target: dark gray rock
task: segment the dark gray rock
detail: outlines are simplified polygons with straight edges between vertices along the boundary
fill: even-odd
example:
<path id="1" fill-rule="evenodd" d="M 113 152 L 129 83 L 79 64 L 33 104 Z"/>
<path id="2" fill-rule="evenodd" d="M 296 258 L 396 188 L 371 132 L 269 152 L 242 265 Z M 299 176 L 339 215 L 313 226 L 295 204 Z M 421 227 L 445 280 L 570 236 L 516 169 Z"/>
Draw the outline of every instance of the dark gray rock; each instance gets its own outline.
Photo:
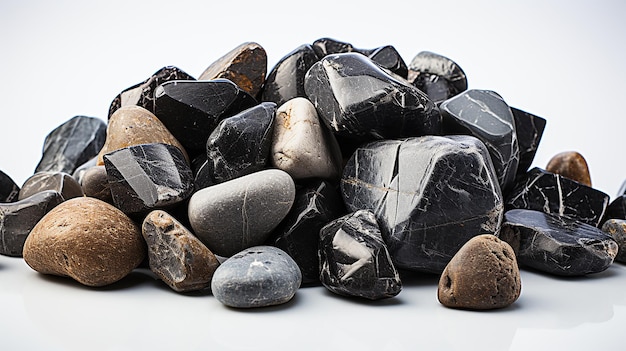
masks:
<path id="1" fill-rule="evenodd" d="M 517 172 L 518 175 L 523 175 L 530 167 L 533 161 L 547 122 L 546 119 L 510 106 L 515 120 L 515 126 L 520 155 Z"/>
<path id="2" fill-rule="evenodd" d="M 18 185 L 14 182 L 12 178 L 2 171 L 0 171 L 0 203 L 7 203 L 17 201 L 20 189 Z"/>
<path id="3" fill-rule="evenodd" d="M 468 85 L 466 76 L 464 72 L 458 64 L 452 60 L 442 55 L 426 51 L 422 51 L 415 56 L 408 66 L 409 72 L 408 80 L 415 84 L 415 78 L 421 75 L 427 75 L 429 78 L 435 76 L 443 79 L 449 84 L 452 95 L 456 95 L 463 91 L 467 90 Z"/>
<path id="4" fill-rule="evenodd" d="M 76 197 L 84 196 L 83 190 L 78 182 L 70 175 L 64 172 L 44 171 L 34 174 L 25 181 L 20 191 L 18 199 L 22 200 L 42 191 L 51 190 L 58 192 L 66 200 Z"/>
<path id="5" fill-rule="evenodd" d="M 250 308 L 270 306 L 285 303 L 292 299 L 301 283 L 301 273 L 297 265 L 289 255 L 276 247 L 268 246 L 255 246 L 242 251 L 233 256 L 221 264 L 214 273 L 211 285 L 212 292 L 216 299 L 226 306 L 241 308 Z"/>

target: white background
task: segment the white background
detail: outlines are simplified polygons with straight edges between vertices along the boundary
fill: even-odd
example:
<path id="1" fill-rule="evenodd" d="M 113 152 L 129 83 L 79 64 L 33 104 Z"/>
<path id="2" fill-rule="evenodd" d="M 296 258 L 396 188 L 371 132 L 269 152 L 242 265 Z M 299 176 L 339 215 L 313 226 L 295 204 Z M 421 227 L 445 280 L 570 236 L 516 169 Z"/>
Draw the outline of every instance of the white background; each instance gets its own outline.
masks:
<path id="1" fill-rule="evenodd" d="M 548 123 L 534 164 L 543 168 L 554 154 L 571 149 L 581 152 L 589 164 L 594 187 L 614 197 L 626 174 L 623 151 L 626 120 L 622 107 L 626 77 L 626 1 L 308 1 L 300 3 L 293 1 L 33 1 L 1 0 L 0 11 L 0 168 L 21 185 L 39 162 L 44 138 L 51 130 L 77 114 L 105 118 L 111 101 L 121 90 L 142 81 L 163 66 L 174 65 L 196 77 L 215 60 L 242 42 L 255 41 L 268 51 L 269 69 L 282 57 L 300 45 L 329 36 L 363 49 L 393 44 L 408 63 L 421 50 L 433 51 L 455 60 L 467 74 L 470 88 L 495 90 L 512 106 L 546 118 Z M 626 322 L 624 265 L 615 265 L 598 278 L 562 280 L 523 271 L 524 288 L 521 299 L 510 309 L 490 314 L 447 310 L 436 303 L 436 280 L 425 278 L 408 284 L 395 302 L 370 304 L 335 298 L 319 288 L 300 291 L 296 302 L 284 308 L 243 313 L 225 309 L 210 296 L 181 296 L 140 275 L 112 289 L 92 290 L 57 279 L 43 278 L 26 267 L 20 259 L 0 258 L 0 344 L 26 349 L 117 350 L 171 347 L 175 349 L 270 349 L 272 342 L 280 349 L 335 349 L 394 350 L 431 349 L 524 349 L 559 348 L 624 347 L 619 338 Z"/>

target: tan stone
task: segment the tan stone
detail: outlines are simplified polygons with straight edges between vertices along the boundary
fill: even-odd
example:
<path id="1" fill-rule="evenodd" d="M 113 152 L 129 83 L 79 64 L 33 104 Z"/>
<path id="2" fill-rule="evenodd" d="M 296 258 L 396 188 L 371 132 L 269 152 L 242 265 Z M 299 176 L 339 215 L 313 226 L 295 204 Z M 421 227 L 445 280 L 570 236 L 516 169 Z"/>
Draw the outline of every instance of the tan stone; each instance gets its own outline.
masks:
<path id="1" fill-rule="evenodd" d="M 547 164 L 546 171 L 557 174 L 567 178 L 578 182 L 590 187 L 592 186 L 588 165 L 584 157 L 580 153 L 573 151 L 565 151 L 553 156 Z"/>
<path id="2" fill-rule="evenodd" d="M 487 234 L 477 236 L 468 241 L 454 256 L 445 268 L 440 278 L 438 289 L 438 300 L 446 307 L 479 310 L 501 308 L 508 306 L 517 300 L 521 292 L 521 281 L 517 261 L 512 248 L 505 242 L 492 235 Z"/>
<path id="3" fill-rule="evenodd" d="M 130 106 L 123 106 L 114 112 L 108 122 L 106 141 L 97 158 L 97 165 L 104 165 L 103 159 L 103 155 L 130 146 L 142 144 L 157 143 L 162 143 L 172 145 L 179 148 L 183 152 L 185 159 L 189 162 L 188 156 L 184 148 L 180 143 L 169 131 L 161 121 L 152 113 L 141 107 L 132 105 Z"/>
<path id="4" fill-rule="evenodd" d="M 118 281 L 127 275 L 142 262 L 146 254 L 146 246 L 138 226 L 125 214 L 108 203 L 90 197 L 82 197 L 69 200 L 57 206 L 43 217 L 32 230 L 25 243 L 23 253 L 24 259 L 29 266 L 39 273 L 70 277 L 87 286 L 104 286 Z"/>

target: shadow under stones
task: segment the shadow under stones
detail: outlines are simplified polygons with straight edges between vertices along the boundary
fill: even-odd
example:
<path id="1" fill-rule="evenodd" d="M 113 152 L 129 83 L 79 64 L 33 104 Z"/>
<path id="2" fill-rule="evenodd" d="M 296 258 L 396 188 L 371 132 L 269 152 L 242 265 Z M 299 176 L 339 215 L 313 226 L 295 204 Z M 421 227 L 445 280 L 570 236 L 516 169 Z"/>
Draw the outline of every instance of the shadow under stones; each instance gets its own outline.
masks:
<path id="1" fill-rule="evenodd" d="M 440 274 L 425 273 L 405 270 L 400 270 L 399 272 L 401 280 L 403 287 L 407 287 L 432 286 L 438 286 Z"/>
<path id="2" fill-rule="evenodd" d="M 81 289 L 92 291 L 114 291 L 133 288 L 141 285 L 148 284 L 154 285 L 157 280 L 155 280 L 154 276 L 137 270 L 134 270 L 125 277 L 114 283 L 103 286 L 95 287 L 82 284 L 70 277 L 59 276 L 46 274 L 38 274 L 39 277 L 44 280 L 55 284 L 59 284 Z"/>
<path id="3" fill-rule="evenodd" d="M 530 267 L 525 266 L 521 266 L 519 271 L 525 271 L 542 276 L 548 278 L 560 281 L 571 282 L 586 281 L 600 279 L 606 279 L 614 277 L 620 274 L 611 268 L 613 267 L 609 266 L 606 270 L 596 273 L 592 273 L 580 276 L 564 276 L 553 274 L 546 272 Z"/>
<path id="4" fill-rule="evenodd" d="M 380 307 L 389 306 L 394 306 L 401 305 L 405 303 L 401 298 L 397 296 L 393 297 L 380 299 L 376 300 L 371 300 L 366 298 L 354 296 L 347 296 L 341 295 L 334 293 L 327 289 L 324 289 L 324 293 L 327 297 L 340 299 L 349 303 L 366 306 Z"/>
<path id="5" fill-rule="evenodd" d="M 298 304 L 301 298 L 297 292 L 289 301 L 282 304 L 270 306 L 263 307 L 241 308 L 232 307 L 223 305 L 226 308 L 232 311 L 244 313 L 265 313 L 280 312 L 290 308 L 292 308 Z"/>

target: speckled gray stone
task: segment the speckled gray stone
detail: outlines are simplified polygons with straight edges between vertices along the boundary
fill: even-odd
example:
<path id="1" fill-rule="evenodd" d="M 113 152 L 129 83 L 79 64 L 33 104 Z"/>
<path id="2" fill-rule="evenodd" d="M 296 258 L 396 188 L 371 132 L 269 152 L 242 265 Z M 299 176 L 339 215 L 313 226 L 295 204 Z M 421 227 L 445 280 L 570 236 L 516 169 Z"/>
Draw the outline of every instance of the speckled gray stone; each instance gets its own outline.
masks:
<path id="1" fill-rule="evenodd" d="M 301 283 L 302 276 L 299 268 L 293 259 L 285 252 L 275 247 L 269 246 L 255 246 L 242 251 L 222 263 L 214 273 L 211 285 L 212 292 L 216 299 L 226 306 L 241 308 L 249 308 L 270 306 L 285 303 L 292 299 Z"/>

